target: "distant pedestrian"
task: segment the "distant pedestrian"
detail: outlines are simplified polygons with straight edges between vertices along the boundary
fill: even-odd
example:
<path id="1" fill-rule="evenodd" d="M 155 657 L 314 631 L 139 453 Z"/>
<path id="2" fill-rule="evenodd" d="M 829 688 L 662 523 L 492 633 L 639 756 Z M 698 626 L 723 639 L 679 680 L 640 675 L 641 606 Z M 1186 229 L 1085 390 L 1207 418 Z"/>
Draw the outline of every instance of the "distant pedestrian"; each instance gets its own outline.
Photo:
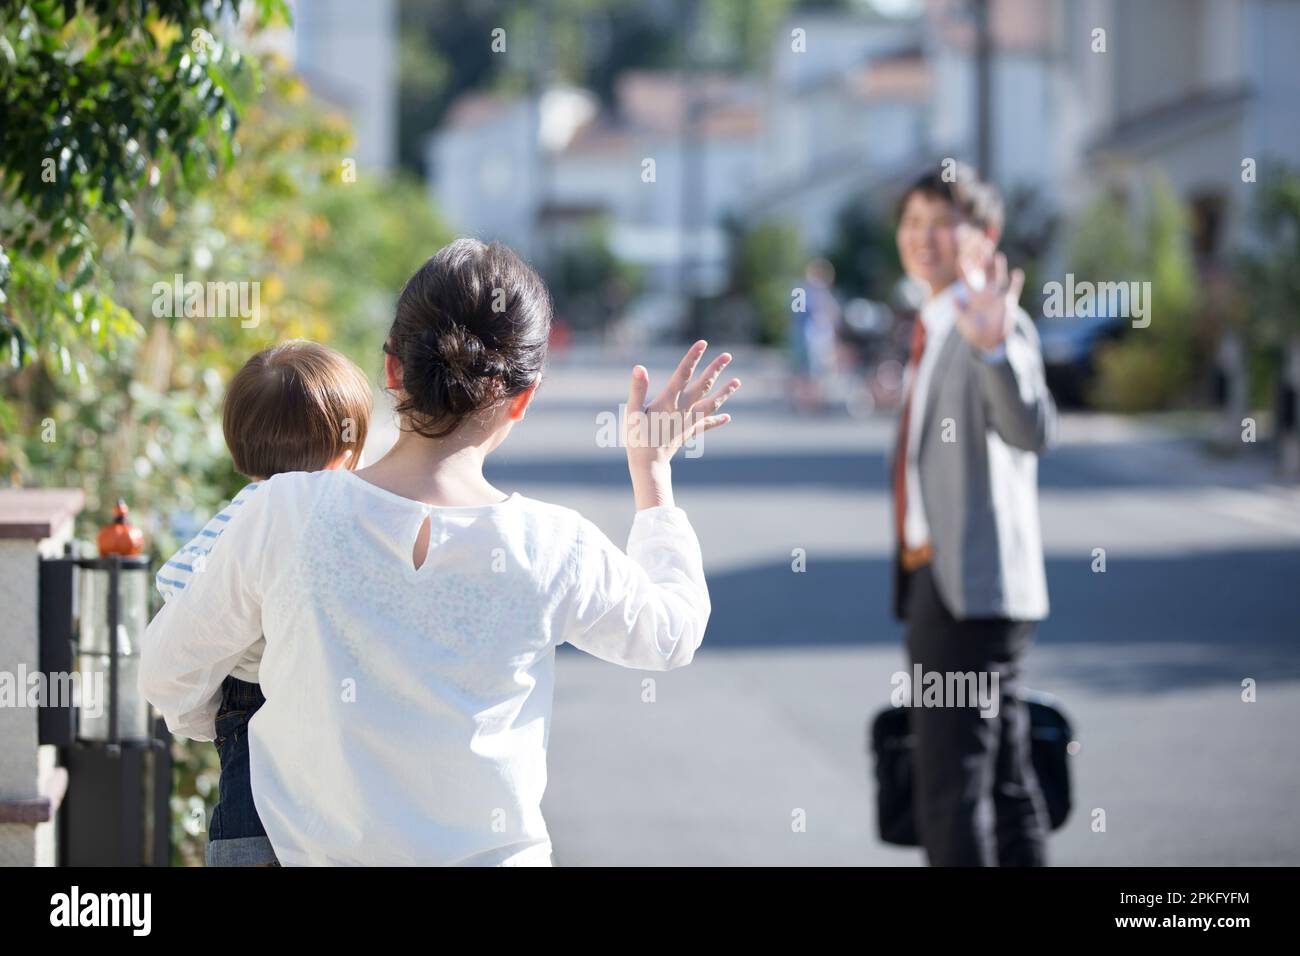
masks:
<path id="1" fill-rule="evenodd" d="M 790 343 L 793 377 L 792 394 L 796 410 L 805 413 L 824 410 L 827 406 L 826 388 L 836 369 L 836 350 L 840 308 L 833 291 L 834 269 L 826 259 L 814 259 L 806 266 L 802 308 L 794 309 Z"/>

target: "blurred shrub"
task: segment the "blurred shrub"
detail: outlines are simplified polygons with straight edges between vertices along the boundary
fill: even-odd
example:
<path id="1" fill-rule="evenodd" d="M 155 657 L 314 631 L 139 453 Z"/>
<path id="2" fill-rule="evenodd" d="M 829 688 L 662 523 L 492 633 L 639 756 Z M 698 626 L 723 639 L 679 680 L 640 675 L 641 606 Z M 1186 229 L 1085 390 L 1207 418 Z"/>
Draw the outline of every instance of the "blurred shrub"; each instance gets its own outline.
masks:
<path id="1" fill-rule="evenodd" d="M 13 431 L 6 433 L 0 456 L 9 483 L 84 487 L 88 503 L 79 532 L 89 537 L 116 496 L 133 503 L 158 556 L 177 544 L 171 518 L 190 512 L 204 519 L 243 484 L 229 464 L 219 422 L 224 383 L 252 352 L 288 338 L 305 337 L 335 345 L 378 378 L 381 345 L 391 317 L 391 302 L 404 279 L 449 237 L 419 184 L 386 180 L 362 169 L 353 183 L 341 176 L 351 136 L 345 121 L 308 100 L 303 82 L 267 63 L 264 93 L 249 109 L 237 139 L 238 163 L 197 191 L 174 187 L 141 204 L 133 243 L 111 245 L 102 255 L 106 273 L 140 333 L 111 347 L 67 346 L 67 359 L 35 363 L 0 380 L 0 392 L 12 405 Z M 246 329 L 239 316 L 154 315 L 154 283 L 171 284 L 176 273 L 186 280 L 258 283 L 261 321 Z M 53 422 L 55 440 L 46 442 L 41 424 Z"/>
<path id="2" fill-rule="evenodd" d="M 783 345 L 788 339 L 792 305 L 792 290 L 799 285 L 807 259 L 797 228 L 785 222 L 769 220 L 753 225 L 730 224 L 731 248 L 728 299 L 741 301 L 756 318 L 755 326 L 759 343 L 766 345 Z"/>
<path id="3" fill-rule="evenodd" d="M 620 260 L 610 248 L 608 223 L 603 219 L 595 219 L 555 241 L 545 273 L 545 278 L 554 300 L 556 317 L 575 330 L 585 331 L 602 330 L 621 313 L 642 288 L 642 274 L 640 268 Z"/>
<path id="4" fill-rule="evenodd" d="M 1145 223 L 1134 224 L 1128 209 L 1114 197 L 1104 198 L 1087 211 L 1076 228 L 1069 268 L 1079 281 L 1150 281 L 1149 327 L 1129 329 L 1119 340 L 1101 345 L 1097 355 L 1097 373 L 1090 392 L 1090 400 L 1099 407 L 1117 411 L 1137 411 L 1167 408 L 1184 397 L 1208 364 L 1208 356 L 1196 330 L 1197 275 L 1191 253 L 1188 212 L 1166 180 L 1158 176 L 1149 189 Z"/>
<path id="5" fill-rule="evenodd" d="M 164 559 L 244 484 L 230 464 L 220 427 L 224 383 L 252 352 L 289 337 L 307 337 L 336 346 L 377 378 L 395 294 L 410 273 L 450 237 L 420 185 L 357 168 L 355 181 L 347 174 L 351 132 L 343 119 L 312 101 L 302 81 L 271 60 L 261 63 L 262 86 L 249 100 L 231 150 L 235 160 L 212 179 L 162 178 L 154 191 L 138 198 L 133 209 L 134 236 L 128 248 L 123 235 L 107 230 L 97 251 L 98 295 L 109 295 L 124 328 L 116 335 L 84 311 L 76 321 L 87 325 L 85 336 L 38 338 L 27 363 L 0 373 L 0 471 L 6 484 L 81 487 L 88 497 L 77 535 L 90 539 L 117 496 L 130 502 L 156 562 Z M 176 862 L 200 862 L 207 815 L 215 798 L 215 754 L 211 744 L 176 740 L 173 835 Z M 176 273 L 188 281 L 258 283 L 261 321 L 245 329 L 239 315 L 154 315 L 155 283 L 171 284 Z M 61 307 L 21 271 L 9 306 L 22 311 L 24 329 L 48 329 L 45 318 Z M 87 295 L 73 290 L 66 301 L 84 309 Z"/>
<path id="6" fill-rule="evenodd" d="M 825 258 L 834 266 L 836 287 L 847 297 L 889 301 L 895 286 L 902 274 L 898 253 L 892 212 L 883 210 L 869 194 L 855 198 L 845 205 L 837 215 L 833 235 L 825 251 Z"/>
<path id="7" fill-rule="evenodd" d="M 156 187 L 197 188 L 234 160 L 234 137 L 244 101 L 257 84 L 256 64 L 213 35 L 220 19 L 227 27 L 238 12 L 219 15 L 203 0 L 140 0 L 124 9 L 120 0 L 82 0 L 78 3 L 8 2 L 0 10 L 0 268 L 0 349 L 13 370 L 41 361 L 85 374 L 78 346 L 107 350 L 140 332 L 100 259 L 106 244 L 135 230 L 139 203 Z M 262 0 L 246 8 L 246 26 L 288 19 L 283 0 Z"/>
<path id="8" fill-rule="evenodd" d="M 213 743 L 172 738 L 172 789 L 170 798 L 172 866 L 203 866 L 207 839 L 207 826 L 217 799 L 220 774 L 219 755 Z"/>
<path id="9" fill-rule="evenodd" d="M 1234 264 L 1235 283 L 1245 303 L 1250 353 L 1252 402 L 1257 407 L 1271 404 L 1284 366 L 1284 357 L 1289 341 L 1300 335 L 1300 170 L 1280 168 L 1258 184 L 1252 214 L 1256 235 L 1252 247 L 1241 254 Z"/>
<path id="10" fill-rule="evenodd" d="M 1186 362 L 1177 354 L 1166 353 L 1162 344 L 1132 336 L 1126 341 L 1101 345 L 1098 354 L 1098 374 L 1089 397 L 1097 407 L 1115 411 L 1130 412 L 1156 410 L 1167 407 L 1186 390 L 1189 380 Z"/>

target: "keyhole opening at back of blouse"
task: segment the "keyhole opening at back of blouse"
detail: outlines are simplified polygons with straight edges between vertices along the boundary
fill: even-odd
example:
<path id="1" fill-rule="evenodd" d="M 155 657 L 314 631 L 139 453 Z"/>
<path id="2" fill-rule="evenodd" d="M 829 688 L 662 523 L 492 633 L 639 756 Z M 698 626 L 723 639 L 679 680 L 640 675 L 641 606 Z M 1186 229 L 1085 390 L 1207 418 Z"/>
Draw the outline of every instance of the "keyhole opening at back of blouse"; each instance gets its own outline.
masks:
<path id="1" fill-rule="evenodd" d="M 427 560 L 431 537 L 431 513 L 426 510 L 413 545 L 412 558 L 414 570 L 418 571 Z"/>

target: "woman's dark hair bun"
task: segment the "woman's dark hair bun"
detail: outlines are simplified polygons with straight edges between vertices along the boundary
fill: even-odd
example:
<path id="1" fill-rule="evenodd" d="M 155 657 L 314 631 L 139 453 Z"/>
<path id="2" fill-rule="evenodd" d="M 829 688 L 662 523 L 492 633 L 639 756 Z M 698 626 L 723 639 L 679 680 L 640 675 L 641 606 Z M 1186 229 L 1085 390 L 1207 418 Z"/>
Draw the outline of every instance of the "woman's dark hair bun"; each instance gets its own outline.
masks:
<path id="1" fill-rule="evenodd" d="M 385 350 L 401 364 L 403 385 L 397 408 L 411 429 L 429 438 L 446 437 L 469 416 L 523 391 L 537 381 L 545 363 L 552 312 L 550 298 L 538 275 L 513 251 L 500 243 L 488 245 L 473 239 L 459 239 L 440 250 L 409 279 L 400 295 Z"/>

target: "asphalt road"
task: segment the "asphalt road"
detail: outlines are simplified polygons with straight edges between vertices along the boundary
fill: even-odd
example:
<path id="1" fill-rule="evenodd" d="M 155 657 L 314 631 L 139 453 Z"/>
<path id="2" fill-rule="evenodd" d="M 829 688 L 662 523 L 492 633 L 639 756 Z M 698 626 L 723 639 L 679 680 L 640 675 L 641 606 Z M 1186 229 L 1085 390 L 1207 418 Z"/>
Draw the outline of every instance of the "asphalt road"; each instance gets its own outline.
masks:
<path id="1" fill-rule="evenodd" d="M 702 540 L 714 609 L 704 647 L 687 669 L 655 674 L 623 670 L 564 647 L 560 651 L 545 810 L 559 865 L 918 865 L 919 851 L 882 845 L 874 832 L 874 795 L 864 734 L 869 717 L 888 702 L 891 674 L 905 666 L 900 628 L 888 615 L 889 522 L 885 459 L 893 428 L 889 416 L 797 418 L 784 408 L 778 371 L 770 355 L 740 355 L 734 369 L 747 384 L 729 406 L 734 423 L 708 435 L 702 457 L 675 463 L 676 493 Z M 1041 507 L 1052 609 L 1027 663 L 1027 685 L 1059 696 L 1076 728 L 1075 812 L 1050 841 L 1052 863 L 1089 865 L 1300 864 L 1300 576 L 1300 490 L 1274 483 L 1267 457 L 1258 449 L 1227 463 L 1209 458 L 1172 423 L 1071 415 L 1063 420 L 1061 444 L 1041 461 Z M 531 411 L 489 466 L 497 486 L 578 508 L 622 543 L 634 514 L 621 450 L 599 447 L 597 416 L 624 401 L 630 361 L 575 356 L 555 363 Z M 669 369 L 666 355 L 636 356 L 661 383 Z M 1106 573 L 1091 570 L 1096 547 L 1106 549 Z M 1256 702 L 1240 699 L 1245 678 L 1256 681 Z M 795 548 L 806 554 L 806 571 L 791 569 Z"/>

